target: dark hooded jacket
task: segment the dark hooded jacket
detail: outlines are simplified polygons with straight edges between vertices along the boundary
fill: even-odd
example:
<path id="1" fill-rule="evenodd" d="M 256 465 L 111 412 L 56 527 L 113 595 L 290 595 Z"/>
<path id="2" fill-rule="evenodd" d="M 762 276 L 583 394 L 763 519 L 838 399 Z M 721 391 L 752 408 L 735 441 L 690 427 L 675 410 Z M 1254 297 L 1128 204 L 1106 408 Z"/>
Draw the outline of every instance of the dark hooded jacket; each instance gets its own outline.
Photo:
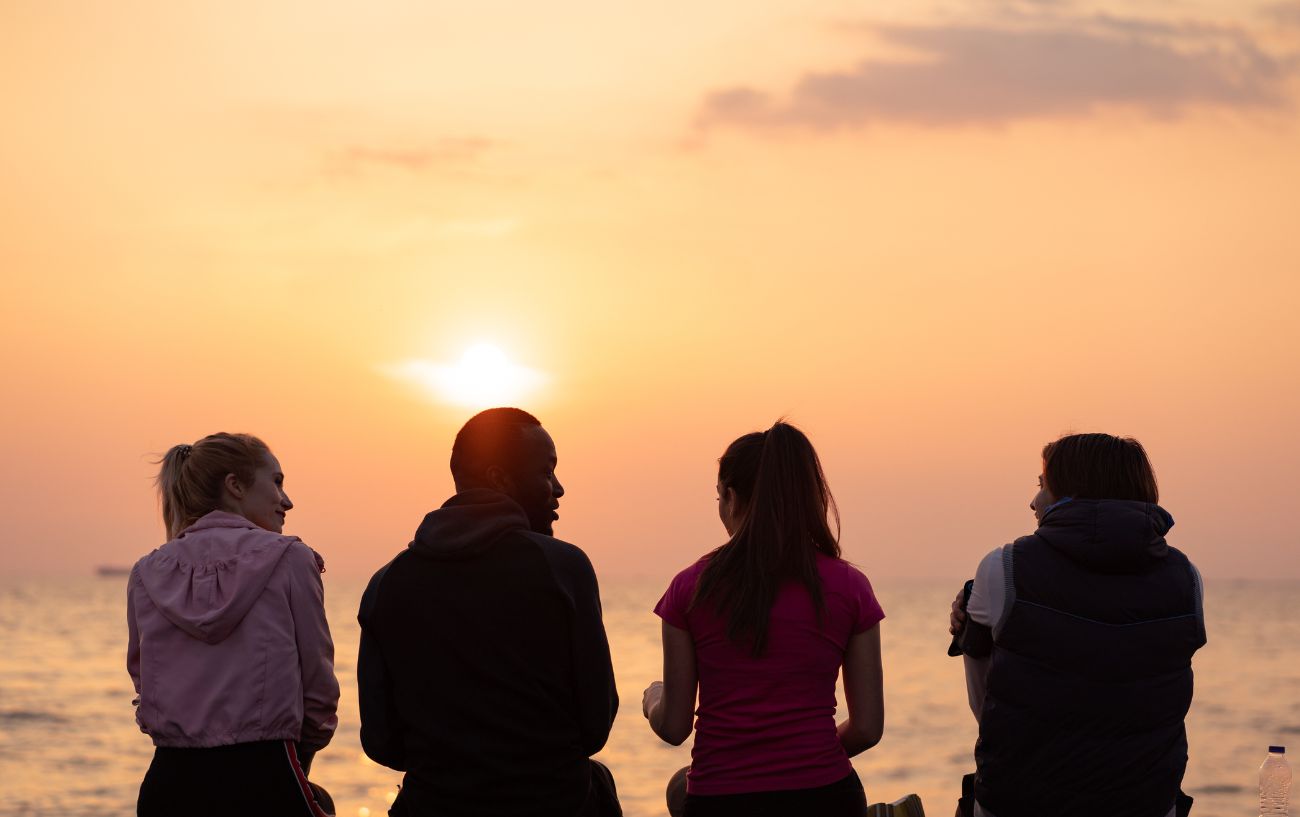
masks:
<path id="1" fill-rule="evenodd" d="M 393 814 L 574 815 L 584 806 L 590 783 L 590 757 L 605 745 L 618 704 L 595 574 L 585 554 L 575 546 L 530 530 L 523 508 L 503 494 L 478 490 L 461 492 L 425 517 L 410 545 L 372 578 L 360 606 L 361 641 L 358 669 L 362 746 L 372 760 L 406 773 Z"/>
<path id="2" fill-rule="evenodd" d="M 1164 541 L 1173 519 L 1158 505 L 1129 501 L 1075 499 L 1049 509 L 1035 533 L 1018 540 L 1002 552 L 1007 597 L 1001 621 L 994 623 L 992 654 L 976 752 L 975 797 L 983 808 L 998 817 L 1068 817 L 1103 814 L 1115 817 L 1163 817 L 1175 803 L 1188 758 L 1184 721 L 1193 693 L 1192 654 L 1206 642 L 1199 578 L 1187 558 Z"/>

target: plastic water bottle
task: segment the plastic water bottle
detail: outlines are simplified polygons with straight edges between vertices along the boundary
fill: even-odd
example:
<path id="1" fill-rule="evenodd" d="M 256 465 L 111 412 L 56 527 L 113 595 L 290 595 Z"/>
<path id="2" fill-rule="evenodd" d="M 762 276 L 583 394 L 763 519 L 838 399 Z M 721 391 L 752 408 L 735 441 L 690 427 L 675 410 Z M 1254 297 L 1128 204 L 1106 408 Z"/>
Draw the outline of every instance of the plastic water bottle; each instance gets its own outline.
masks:
<path id="1" fill-rule="evenodd" d="M 1259 787 L 1260 793 L 1260 817 L 1286 817 L 1288 813 L 1288 796 L 1292 778 L 1292 774 L 1285 757 L 1285 746 L 1270 746 L 1268 755 L 1260 769 Z"/>

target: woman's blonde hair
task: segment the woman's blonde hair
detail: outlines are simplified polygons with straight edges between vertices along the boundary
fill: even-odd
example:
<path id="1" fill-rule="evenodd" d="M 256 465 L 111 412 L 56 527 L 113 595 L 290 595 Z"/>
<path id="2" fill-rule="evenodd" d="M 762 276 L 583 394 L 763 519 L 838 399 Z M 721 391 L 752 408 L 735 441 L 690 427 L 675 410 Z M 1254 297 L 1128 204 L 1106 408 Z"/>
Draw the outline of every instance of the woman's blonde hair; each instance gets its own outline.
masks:
<path id="1" fill-rule="evenodd" d="M 201 517 L 221 507 L 223 483 L 227 475 L 234 474 L 241 483 L 251 486 L 257 470 L 271 453 L 266 443 L 251 435 L 220 432 L 205 437 L 192 444 L 175 445 L 157 462 L 161 466 L 155 481 L 160 496 L 163 518 L 170 540 Z"/>

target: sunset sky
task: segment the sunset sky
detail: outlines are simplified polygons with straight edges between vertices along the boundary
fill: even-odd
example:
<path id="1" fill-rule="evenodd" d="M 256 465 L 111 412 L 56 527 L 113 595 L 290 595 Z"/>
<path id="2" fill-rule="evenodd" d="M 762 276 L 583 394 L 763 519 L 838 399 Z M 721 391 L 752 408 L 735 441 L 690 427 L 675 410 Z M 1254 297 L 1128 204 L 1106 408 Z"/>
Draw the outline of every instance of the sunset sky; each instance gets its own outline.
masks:
<path id="1" fill-rule="evenodd" d="M 1068 430 L 1132 434 L 1148 445 L 1175 528 L 1169 537 L 1211 577 L 1300 577 L 1300 530 L 1295 519 L 1300 423 L 1300 1 L 1213 0 L 878 2 L 767 0 L 696 2 L 78 2 L 6 0 L 0 4 L 0 235 L 2 379 L 0 573 L 88 572 L 97 564 L 127 564 L 163 541 L 150 459 L 218 429 L 262 435 L 282 461 L 295 507 L 287 523 L 342 574 L 367 575 L 405 545 L 422 516 L 452 492 L 446 462 L 455 429 L 475 410 L 421 385 L 482 343 L 507 356 L 474 359 L 514 373 L 531 390 L 496 394 L 536 413 L 556 438 L 565 496 L 556 534 L 585 548 L 602 575 L 667 576 L 722 540 L 713 491 L 717 457 L 732 438 L 786 416 L 814 440 L 842 509 L 844 553 L 874 577 L 966 577 L 986 551 L 1029 531 L 1041 445 Z"/>

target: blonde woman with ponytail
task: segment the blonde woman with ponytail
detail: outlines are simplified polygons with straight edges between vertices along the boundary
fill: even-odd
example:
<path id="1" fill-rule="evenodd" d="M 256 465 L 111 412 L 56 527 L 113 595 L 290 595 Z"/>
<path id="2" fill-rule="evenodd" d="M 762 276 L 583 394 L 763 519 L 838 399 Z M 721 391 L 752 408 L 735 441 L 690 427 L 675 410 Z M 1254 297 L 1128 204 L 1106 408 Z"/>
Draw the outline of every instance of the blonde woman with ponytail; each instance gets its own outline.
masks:
<path id="1" fill-rule="evenodd" d="M 249 815 L 323 817 L 326 813 L 306 778 L 313 755 L 328 743 L 335 729 L 339 690 L 333 667 L 333 645 L 323 609 L 322 558 L 296 537 L 283 535 L 284 518 L 293 505 L 284 490 L 282 468 L 265 443 L 252 435 L 217 433 L 191 444 L 173 446 L 162 459 L 157 481 L 168 542 L 136 562 L 129 579 L 127 666 L 136 690 L 136 721 L 157 747 L 141 787 L 137 815 Z"/>
<path id="2" fill-rule="evenodd" d="M 662 740 L 678 746 L 695 730 L 691 766 L 678 773 L 668 787 L 669 811 L 675 817 L 777 817 L 859 817 L 866 812 L 865 792 L 849 758 L 874 746 L 882 737 L 884 718 L 880 623 L 884 616 L 866 576 L 840 557 L 837 511 L 816 453 L 805 434 L 782 422 L 736 439 L 719 460 L 717 487 L 720 517 L 729 539 L 675 577 L 654 611 L 662 620 L 664 675 L 644 692 L 643 713 Z M 841 672 L 848 717 L 837 724 L 835 686 Z"/>

